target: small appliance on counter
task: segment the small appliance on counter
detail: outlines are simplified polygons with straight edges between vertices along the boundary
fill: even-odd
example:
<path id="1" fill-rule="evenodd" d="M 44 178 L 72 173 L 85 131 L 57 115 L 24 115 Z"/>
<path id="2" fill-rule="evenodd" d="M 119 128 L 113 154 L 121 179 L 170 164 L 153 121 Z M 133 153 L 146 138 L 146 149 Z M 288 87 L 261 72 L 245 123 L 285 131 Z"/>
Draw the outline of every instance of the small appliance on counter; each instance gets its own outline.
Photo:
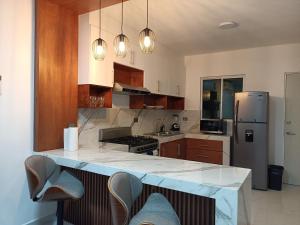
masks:
<path id="1" fill-rule="evenodd" d="M 130 152 L 140 154 L 154 155 L 158 155 L 158 146 L 159 144 L 157 139 L 149 137 L 141 136 L 136 136 L 132 135 L 132 131 L 130 127 L 117 127 L 119 128 L 114 128 L 100 129 L 99 132 L 99 141 L 102 142 L 111 143 L 115 144 L 128 145 L 128 152 Z"/>
<path id="2" fill-rule="evenodd" d="M 170 130 L 174 132 L 180 132 L 180 131 L 179 116 L 176 114 L 174 114 L 173 117 L 174 122 L 173 123 L 171 126 Z"/>
<path id="3" fill-rule="evenodd" d="M 202 119 L 200 122 L 200 131 L 203 133 L 212 134 L 221 135 L 225 135 L 227 131 L 227 122 L 222 119 Z"/>

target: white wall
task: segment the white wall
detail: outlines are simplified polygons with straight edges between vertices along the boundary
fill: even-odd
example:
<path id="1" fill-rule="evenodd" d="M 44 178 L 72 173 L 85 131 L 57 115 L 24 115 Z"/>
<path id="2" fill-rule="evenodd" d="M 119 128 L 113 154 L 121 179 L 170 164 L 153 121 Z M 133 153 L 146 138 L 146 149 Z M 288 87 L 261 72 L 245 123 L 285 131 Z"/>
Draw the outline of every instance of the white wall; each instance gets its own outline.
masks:
<path id="1" fill-rule="evenodd" d="M 24 159 L 31 154 L 33 147 L 33 105 L 34 101 L 33 94 L 33 56 L 34 42 L 33 14 L 34 10 L 33 5 L 34 0 L 0 0 L 0 73 L 2 76 L 2 94 L 0 97 L 0 177 L 1 184 L 0 193 L 0 225 L 18 225 L 23 224 L 40 217 L 53 213 L 54 208 L 49 205 L 36 204 L 29 200 L 29 195 L 24 168 Z"/>
<path id="2" fill-rule="evenodd" d="M 271 96 L 270 101 L 270 163 L 284 164 L 284 76 L 285 72 L 300 72 L 300 44 L 289 44 L 287 45 L 273 46 L 216 53 L 191 56 L 185 57 L 186 69 L 186 108 L 192 110 L 200 110 L 200 77 L 227 75 L 246 74 L 244 90 L 255 91 L 269 91 Z"/>

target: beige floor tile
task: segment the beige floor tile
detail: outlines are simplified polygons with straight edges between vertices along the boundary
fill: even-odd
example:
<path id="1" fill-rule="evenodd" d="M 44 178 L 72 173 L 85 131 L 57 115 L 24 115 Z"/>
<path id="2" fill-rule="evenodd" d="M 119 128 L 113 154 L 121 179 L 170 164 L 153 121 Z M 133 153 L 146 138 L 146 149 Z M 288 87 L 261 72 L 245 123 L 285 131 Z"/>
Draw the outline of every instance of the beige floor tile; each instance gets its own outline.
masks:
<path id="1" fill-rule="evenodd" d="M 287 185 L 283 185 L 283 190 L 279 192 L 270 190 L 265 192 L 263 191 L 253 191 L 252 202 L 252 225 L 300 225 L 300 187 Z"/>

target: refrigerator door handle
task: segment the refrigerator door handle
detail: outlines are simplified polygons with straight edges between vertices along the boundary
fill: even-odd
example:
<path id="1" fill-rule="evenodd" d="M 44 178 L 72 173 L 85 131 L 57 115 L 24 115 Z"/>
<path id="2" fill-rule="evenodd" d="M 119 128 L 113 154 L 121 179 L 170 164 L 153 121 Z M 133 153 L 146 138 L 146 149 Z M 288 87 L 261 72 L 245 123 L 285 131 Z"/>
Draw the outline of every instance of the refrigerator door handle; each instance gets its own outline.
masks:
<path id="1" fill-rule="evenodd" d="M 234 133 L 235 141 L 238 145 L 239 142 L 238 131 L 238 121 L 239 105 L 239 100 L 236 101 L 235 110 L 234 125 Z"/>

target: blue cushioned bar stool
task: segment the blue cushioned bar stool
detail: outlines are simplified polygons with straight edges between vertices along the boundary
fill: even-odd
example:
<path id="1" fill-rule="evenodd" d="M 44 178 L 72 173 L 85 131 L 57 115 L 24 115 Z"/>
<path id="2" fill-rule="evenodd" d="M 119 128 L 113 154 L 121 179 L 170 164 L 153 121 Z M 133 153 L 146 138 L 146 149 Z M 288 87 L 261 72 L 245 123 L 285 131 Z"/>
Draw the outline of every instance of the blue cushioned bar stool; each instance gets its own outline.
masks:
<path id="1" fill-rule="evenodd" d="M 63 216 L 64 200 L 77 200 L 81 198 L 84 193 L 84 189 L 82 183 L 76 178 L 66 171 L 60 172 L 60 167 L 51 159 L 47 157 L 43 156 L 31 156 L 25 160 L 25 166 L 30 194 L 31 199 L 36 202 L 42 202 L 57 201 L 57 225 L 63 225 Z"/>
<path id="2" fill-rule="evenodd" d="M 130 213 L 133 204 L 136 199 L 140 196 L 142 192 L 143 186 L 142 182 L 136 177 L 130 174 L 123 172 L 118 172 L 110 177 L 108 183 L 108 187 L 110 194 L 110 202 L 111 206 L 112 214 L 113 225 L 177 225 L 181 225 L 178 217 L 172 206 L 164 196 L 158 193 L 154 193 L 150 195 L 142 209 L 129 221 Z"/>

